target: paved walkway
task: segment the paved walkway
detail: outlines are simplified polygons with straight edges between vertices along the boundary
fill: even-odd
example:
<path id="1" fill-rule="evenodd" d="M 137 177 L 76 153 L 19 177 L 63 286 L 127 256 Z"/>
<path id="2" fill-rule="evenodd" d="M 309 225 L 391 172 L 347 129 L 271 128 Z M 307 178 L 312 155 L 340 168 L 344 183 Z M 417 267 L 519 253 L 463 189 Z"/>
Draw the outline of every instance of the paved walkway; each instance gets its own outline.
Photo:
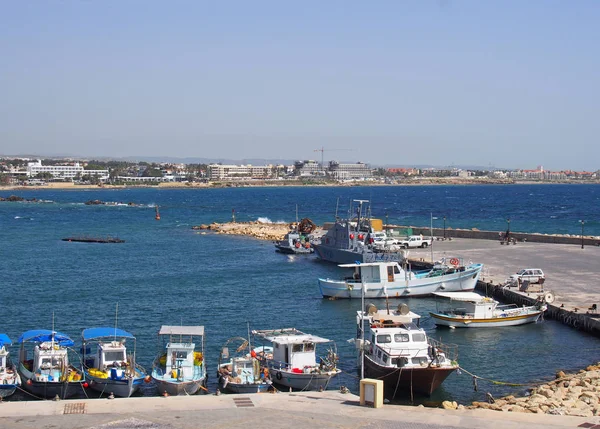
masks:
<path id="1" fill-rule="evenodd" d="M 437 428 L 481 428 L 492 429 L 574 427 L 584 424 L 600 424 L 600 417 L 588 418 L 503 412 L 484 410 L 448 410 L 392 405 L 386 405 L 379 409 L 361 407 L 357 396 L 333 391 L 319 392 L 240 395 L 202 395 L 187 397 L 71 400 L 59 401 L 15 402 L 0 404 L 0 426 L 4 429 L 44 429 L 55 428 L 68 429 L 83 428 L 106 429 L 133 428 L 138 429 L 245 428 L 286 428 L 290 427 L 351 428 L 407 428 L 414 429 Z"/>
<path id="2" fill-rule="evenodd" d="M 492 280 L 495 284 L 503 283 L 512 274 L 523 268 L 540 268 L 544 271 L 546 278 L 544 289 L 555 294 L 556 300 L 552 305 L 559 306 L 564 303 L 565 309 L 572 310 L 577 308 L 579 313 L 584 313 L 595 303 L 600 309 L 600 271 L 597 264 L 600 259 L 600 246 L 585 246 L 583 250 L 580 245 L 555 244 L 520 242 L 514 245 L 501 245 L 495 240 L 486 240 L 453 238 L 452 241 L 435 241 L 431 249 L 417 249 L 409 251 L 409 259 L 423 259 L 430 262 L 432 250 L 434 261 L 444 257 L 460 256 L 465 259 L 483 263 L 482 280 L 488 281 Z"/>

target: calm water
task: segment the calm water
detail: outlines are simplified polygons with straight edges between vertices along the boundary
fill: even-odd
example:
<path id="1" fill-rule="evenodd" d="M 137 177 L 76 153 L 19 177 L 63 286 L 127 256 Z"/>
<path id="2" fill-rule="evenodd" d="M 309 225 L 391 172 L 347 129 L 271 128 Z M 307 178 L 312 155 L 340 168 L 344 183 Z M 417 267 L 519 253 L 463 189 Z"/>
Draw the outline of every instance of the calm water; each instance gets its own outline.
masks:
<path id="1" fill-rule="evenodd" d="M 333 219 L 339 197 L 339 213 L 343 214 L 352 197 L 373 200 L 373 215 L 399 224 L 428 225 L 432 212 L 440 228 L 443 215 L 449 227 L 503 230 L 509 217 L 512 231 L 580 234 L 579 219 L 586 219 L 585 234 L 600 235 L 599 221 L 592 216 L 600 213 L 600 187 L 592 185 L 521 185 L 517 186 L 459 186 L 312 188 L 245 188 L 194 190 L 168 190 L 148 189 L 68 191 L 13 191 L 0 194 L 50 200 L 54 203 L 0 203 L 1 259 L 4 323 L 2 330 L 15 339 L 26 329 L 51 328 L 54 312 L 56 329 L 78 338 L 82 328 L 114 324 L 116 303 L 119 303 L 118 326 L 137 335 L 138 361 L 149 369 L 157 348 L 156 332 L 162 324 L 197 324 L 206 326 L 206 350 L 210 386 L 214 389 L 214 373 L 221 345 L 231 336 L 245 335 L 247 321 L 253 329 L 292 327 L 336 340 L 345 372 L 333 388 L 343 384 L 356 391 L 358 382 L 354 346 L 346 342 L 356 334 L 355 313 L 360 307 L 360 301 L 326 301 L 319 297 L 316 279 L 321 276 L 338 276 L 338 268 L 309 257 L 288 257 L 275 252 L 272 243 L 247 238 L 197 233 L 190 226 L 230 219 L 233 208 L 239 221 L 268 218 L 274 221 L 293 222 L 297 203 L 300 217 L 309 217 L 319 224 Z M 459 345 L 459 363 L 470 372 L 491 379 L 526 385 L 551 378 L 557 369 L 575 370 L 596 361 L 600 347 L 599 339 L 575 332 L 553 321 L 515 328 L 498 329 L 438 330 L 427 316 L 421 322 L 431 336 Z M 526 386 L 497 385 L 480 381 L 474 393 L 472 379 L 465 373 L 451 376 L 432 400 L 452 399 L 461 402 L 484 399 L 487 391 L 496 396 L 526 390 Z M 83 234 L 93 236 L 114 235 L 127 241 L 123 244 L 92 244 L 63 242 L 60 238 Z M 436 307 L 431 299 L 405 300 L 415 312 L 425 315 Z M 106 206 L 85 206 L 87 200 L 134 202 L 138 207 Z M 161 221 L 155 222 L 153 204 L 161 205 Z"/>

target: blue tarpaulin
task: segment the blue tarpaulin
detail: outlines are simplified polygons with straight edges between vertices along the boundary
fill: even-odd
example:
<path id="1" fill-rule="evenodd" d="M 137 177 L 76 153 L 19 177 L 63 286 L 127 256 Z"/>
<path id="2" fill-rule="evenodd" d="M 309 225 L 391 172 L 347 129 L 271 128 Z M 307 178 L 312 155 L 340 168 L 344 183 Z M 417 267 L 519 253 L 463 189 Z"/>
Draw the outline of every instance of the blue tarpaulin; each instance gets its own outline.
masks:
<path id="1" fill-rule="evenodd" d="M 18 343 L 22 343 L 27 341 L 40 342 L 48 342 L 53 341 L 61 346 L 68 347 L 74 345 L 74 342 L 65 334 L 58 332 L 50 330 L 31 330 L 21 334 L 18 340 Z"/>
<path id="2" fill-rule="evenodd" d="M 12 344 L 12 342 L 9 337 L 5 334 L 0 334 L 0 347 L 5 346 L 3 345 L 8 345 Z"/>
<path id="3" fill-rule="evenodd" d="M 99 327 L 95 328 L 90 328 L 83 330 L 82 335 L 83 340 L 87 340 L 99 338 L 108 338 L 112 337 L 121 338 L 135 338 L 132 334 L 126 331 L 113 327 Z"/>

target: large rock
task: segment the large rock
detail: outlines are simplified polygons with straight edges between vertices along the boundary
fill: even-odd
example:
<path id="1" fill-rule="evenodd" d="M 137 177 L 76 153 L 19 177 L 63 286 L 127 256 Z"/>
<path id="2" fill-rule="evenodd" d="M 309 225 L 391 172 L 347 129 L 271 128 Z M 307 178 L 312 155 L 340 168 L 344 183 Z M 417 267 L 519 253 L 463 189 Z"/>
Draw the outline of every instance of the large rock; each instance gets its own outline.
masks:
<path id="1" fill-rule="evenodd" d="M 457 402 L 453 401 L 443 401 L 442 403 L 442 407 L 443 409 L 454 410 L 458 408 L 458 406 Z"/>

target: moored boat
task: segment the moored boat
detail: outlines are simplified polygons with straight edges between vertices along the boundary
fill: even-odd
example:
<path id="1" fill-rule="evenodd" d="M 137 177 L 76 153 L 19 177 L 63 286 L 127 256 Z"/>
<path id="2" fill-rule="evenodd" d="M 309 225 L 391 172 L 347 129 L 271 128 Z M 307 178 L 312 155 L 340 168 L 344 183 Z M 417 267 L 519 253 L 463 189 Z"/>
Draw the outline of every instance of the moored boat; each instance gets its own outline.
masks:
<path id="1" fill-rule="evenodd" d="M 400 262 L 404 259 L 402 253 L 398 251 L 385 251 L 386 248 L 374 247 L 374 239 L 371 235 L 375 230 L 369 211 L 369 200 L 354 200 L 357 205 L 355 219 L 344 219 L 336 217 L 336 221 L 321 238 L 320 242 L 313 245 L 316 254 L 321 260 L 341 264 L 347 264 L 356 262 L 365 263 L 390 261 L 395 262 Z"/>
<path id="2" fill-rule="evenodd" d="M 438 303 L 438 311 L 430 313 L 436 325 L 458 328 L 467 327 L 496 327 L 513 326 L 536 322 L 548 307 L 541 301 L 532 306 L 519 307 L 514 304 L 500 305 L 498 301 L 472 292 L 435 292 L 435 296 L 443 299 L 442 304 Z"/>
<path id="3" fill-rule="evenodd" d="M 254 336 L 272 344 L 272 348 L 263 350 L 259 346 L 257 356 L 263 365 L 267 367 L 273 382 L 279 385 L 299 390 L 314 390 L 327 389 L 332 379 L 342 372 L 337 366 L 338 358 L 335 343 L 331 340 L 302 332 L 294 328 L 271 330 L 258 330 L 252 331 Z M 326 344 L 331 344 L 325 355 L 320 357 L 317 362 L 317 344 Z"/>
<path id="4" fill-rule="evenodd" d="M 450 258 L 451 263 L 447 264 L 445 259 L 434 265 L 432 269 L 420 271 L 412 271 L 407 264 L 403 266 L 396 262 L 356 263 L 338 265 L 343 268 L 352 270 L 343 279 L 318 279 L 320 291 L 323 297 L 346 298 L 362 298 L 364 293 L 364 298 L 410 297 L 430 295 L 439 291 L 472 291 L 476 285 L 483 266 L 477 263 L 463 264 L 459 258 Z"/>
<path id="5" fill-rule="evenodd" d="M 297 207 L 296 208 L 296 222 L 291 224 L 290 225 L 290 231 L 286 234 L 282 240 L 275 242 L 276 251 L 286 254 L 310 254 L 314 252 L 312 241 L 313 239 L 312 232 L 316 229 L 316 225 L 308 218 L 304 218 L 298 222 Z"/>
<path id="6" fill-rule="evenodd" d="M 263 363 L 263 361 L 258 357 L 265 353 L 272 353 L 272 349 L 264 350 L 261 348 L 251 349 L 249 340 L 242 337 L 233 337 L 228 340 L 221 349 L 217 371 L 219 390 L 230 393 L 241 393 L 245 394 L 265 392 L 272 388 L 272 382 L 269 375 L 269 370 Z M 229 349 L 237 344 L 234 351 Z"/>
<path id="7" fill-rule="evenodd" d="M 74 343 L 69 336 L 53 330 L 31 330 L 22 334 L 17 341 L 21 344 L 18 369 L 23 388 L 36 397 L 65 399 L 81 393 L 84 384 L 83 375 L 80 369 L 71 364 L 69 358 L 69 351 Z M 33 353 L 30 359 L 28 353 Z"/>
<path id="8" fill-rule="evenodd" d="M 368 304 L 365 311 L 357 311 L 357 347 L 359 351 L 359 367 L 363 367 L 365 377 L 384 380 L 384 391 L 388 397 L 406 396 L 415 393 L 430 395 L 438 388 L 449 375 L 459 367 L 457 361 L 457 346 L 442 343 L 427 337 L 426 332 L 418 326 L 420 316 L 414 313 L 404 304 L 399 305 L 396 311 L 379 311 L 374 305 Z"/>
<path id="9" fill-rule="evenodd" d="M 11 339 L 5 334 L 0 334 L 0 400 L 13 394 L 20 385 L 20 378 L 16 367 L 9 357 L 9 352 L 6 347 L 12 344 Z"/>
<path id="10" fill-rule="evenodd" d="M 137 390 L 144 381 L 145 373 L 144 369 L 137 365 L 135 352 L 136 346 L 136 339 L 131 333 L 114 327 L 85 328 L 82 332 L 82 339 L 83 369 L 86 379 L 92 389 L 107 395 L 111 394 L 121 397 L 129 397 Z M 125 343 L 129 339 L 133 341 L 133 353 L 128 355 Z"/>
<path id="11" fill-rule="evenodd" d="M 156 384 L 158 393 L 162 395 L 193 395 L 201 389 L 206 390 L 206 371 L 204 363 L 204 326 L 173 326 L 163 325 L 157 334 L 166 341 L 164 349 L 160 351 L 153 363 L 152 378 Z"/>

